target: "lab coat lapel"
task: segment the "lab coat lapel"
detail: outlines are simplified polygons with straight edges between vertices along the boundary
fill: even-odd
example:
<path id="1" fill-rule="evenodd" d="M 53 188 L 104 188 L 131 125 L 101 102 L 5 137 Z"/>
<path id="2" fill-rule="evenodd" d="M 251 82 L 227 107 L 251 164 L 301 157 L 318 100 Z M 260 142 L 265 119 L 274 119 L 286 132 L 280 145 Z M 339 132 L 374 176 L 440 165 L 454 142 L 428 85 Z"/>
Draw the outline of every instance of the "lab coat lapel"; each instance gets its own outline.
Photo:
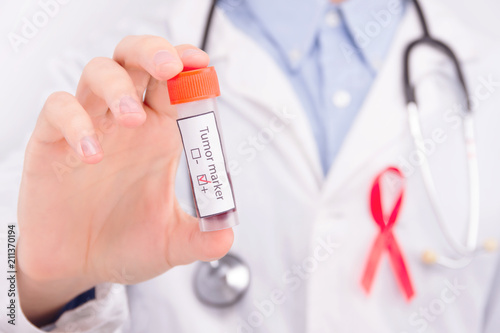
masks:
<path id="1" fill-rule="evenodd" d="M 403 56 L 405 48 L 409 42 L 421 36 L 421 27 L 417 17 L 416 11 L 412 4 L 408 4 L 405 15 L 401 23 L 385 62 L 380 70 L 374 83 L 333 165 L 328 174 L 323 194 L 326 200 L 331 200 L 330 196 L 340 192 L 343 186 L 357 175 L 373 170 L 373 177 L 378 169 L 382 170 L 387 164 L 396 162 L 396 155 L 393 161 L 378 158 L 399 140 L 408 137 L 409 129 L 403 91 Z M 475 57 L 474 50 L 467 42 L 458 39 L 468 35 L 457 22 L 445 19 L 450 16 L 438 5 L 431 1 L 423 3 L 423 7 L 429 22 L 437 22 L 430 26 L 432 35 L 442 39 L 452 47 L 461 61 Z M 411 57 L 411 71 L 415 82 L 438 67 L 443 65 L 443 56 L 435 51 L 423 49 Z M 421 110 L 421 114 L 425 114 L 425 110 Z"/>

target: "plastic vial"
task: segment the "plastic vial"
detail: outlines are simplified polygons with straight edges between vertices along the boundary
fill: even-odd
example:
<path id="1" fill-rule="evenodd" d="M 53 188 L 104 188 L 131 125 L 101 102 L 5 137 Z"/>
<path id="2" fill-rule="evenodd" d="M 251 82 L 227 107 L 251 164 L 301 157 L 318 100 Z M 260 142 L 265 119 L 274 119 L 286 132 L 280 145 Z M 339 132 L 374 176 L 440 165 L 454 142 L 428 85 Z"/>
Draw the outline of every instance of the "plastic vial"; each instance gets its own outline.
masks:
<path id="1" fill-rule="evenodd" d="M 168 90 L 171 104 L 176 106 L 178 117 L 177 122 L 182 140 L 189 171 L 193 195 L 201 231 L 212 231 L 229 228 L 238 224 L 236 209 L 232 185 L 226 163 L 221 131 L 218 125 L 220 123 L 217 109 L 216 98 L 220 93 L 217 76 L 214 67 L 209 67 L 201 69 L 186 71 L 167 81 Z"/>

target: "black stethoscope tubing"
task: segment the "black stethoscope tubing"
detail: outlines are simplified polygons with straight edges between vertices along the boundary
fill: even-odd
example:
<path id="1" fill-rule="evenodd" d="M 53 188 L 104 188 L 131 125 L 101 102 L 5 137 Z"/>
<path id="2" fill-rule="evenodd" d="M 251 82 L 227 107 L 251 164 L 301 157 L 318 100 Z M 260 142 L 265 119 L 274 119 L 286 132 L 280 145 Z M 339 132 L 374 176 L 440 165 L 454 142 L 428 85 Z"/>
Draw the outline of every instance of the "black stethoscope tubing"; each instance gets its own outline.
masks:
<path id="1" fill-rule="evenodd" d="M 409 65 L 411 52 L 419 45 L 428 45 L 437 49 L 444 53 L 452 62 L 460 84 L 464 94 L 465 101 L 467 112 L 471 112 L 470 100 L 468 90 L 466 85 L 461 67 L 454 53 L 448 45 L 432 37 L 429 32 L 426 20 L 418 0 L 413 0 L 418 16 L 423 33 L 423 36 L 409 43 L 404 52 L 404 72 L 403 76 L 404 92 L 406 104 L 415 103 L 416 105 L 415 90 L 411 82 Z"/>

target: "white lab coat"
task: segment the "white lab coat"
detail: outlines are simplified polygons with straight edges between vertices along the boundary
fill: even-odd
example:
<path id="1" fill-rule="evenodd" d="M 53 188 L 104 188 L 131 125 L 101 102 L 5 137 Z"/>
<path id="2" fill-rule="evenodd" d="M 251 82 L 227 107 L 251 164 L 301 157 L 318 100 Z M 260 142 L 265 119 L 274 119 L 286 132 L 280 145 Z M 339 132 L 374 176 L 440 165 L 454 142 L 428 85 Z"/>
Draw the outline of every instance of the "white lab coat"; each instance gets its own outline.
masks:
<path id="1" fill-rule="evenodd" d="M 408 332 L 478 332 L 492 333 L 500 331 L 500 278 L 498 253 L 482 255 L 464 269 L 455 270 L 421 264 L 420 258 L 423 251 L 430 248 L 447 255 L 454 255 L 438 229 L 414 156 L 402 91 L 402 53 L 408 41 L 418 36 L 421 32 L 414 8 L 410 4 L 389 53 L 328 175 L 323 176 L 315 143 L 306 115 L 289 82 L 266 51 L 234 26 L 220 9 L 216 11 L 209 46 L 212 64 L 218 71 L 222 94 L 219 100 L 223 130 L 241 225 L 235 228 L 236 237 L 232 251 L 247 262 L 252 272 L 251 288 L 239 303 L 226 309 L 211 308 L 199 303 L 193 292 L 192 280 L 196 264 L 175 268 L 152 280 L 132 286 L 97 285 L 97 299 L 66 313 L 50 328 L 55 332 L 108 332 L 125 333 L 156 332 Z M 474 32 L 434 1 L 423 1 L 432 34 L 451 45 L 460 59 L 473 100 L 477 102 L 475 112 L 481 192 L 481 219 L 479 239 L 500 238 L 500 156 L 498 148 L 500 117 L 500 86 L 483 83 L 492 78 L 497 83 L 500 79 L 499 52 L 488 38 Z M 457 239 L 464 239 L 467 213 L 467 181 L 461 128 L 452 107 L 460 100 L 458 87 L 446 60 L 424 47 L 411 58 L 422 122 L 426 138 L 436 137 L 429 157 L 450 229 Z M 406 175 L 406 193 L 394 233 L 406 258 L 416 293 L 412 302 L 404 301 L 386 254 L 380 262 L 371 293 L 367 295 L 361 287 L 361 276 L 373 242 L 379 231 L 370 214 L 369 193 L 374 177 L 389 165 L 399 166 Z M 173 43 L 199 43 L 209 4 L 201 1 L 178 1 L 160 15 L 167 30 L 148 31 L 167 38 Z M 191 195 L 185 165 L 181 163 L 176 191 L 182 206 L 192 211 Z M 5 332 L 37 332 L 18 311 L 16 331 L 1 318 L 0 327 Z M 88 57 L 102 55 L 102 51 L 88 45 L 82 47 Z M 0 285 L 2 298 L 7 287 L 2 277 Z M 106 44 L 104 32 L 98 45 Z"/>

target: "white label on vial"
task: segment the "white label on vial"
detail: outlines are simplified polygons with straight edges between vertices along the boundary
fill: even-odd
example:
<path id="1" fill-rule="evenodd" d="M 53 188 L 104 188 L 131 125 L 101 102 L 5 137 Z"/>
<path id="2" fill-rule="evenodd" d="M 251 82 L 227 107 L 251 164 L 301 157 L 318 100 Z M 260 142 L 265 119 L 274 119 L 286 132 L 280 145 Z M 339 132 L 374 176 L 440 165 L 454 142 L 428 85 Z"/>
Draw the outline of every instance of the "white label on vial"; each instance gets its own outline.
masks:
<path id="1" fill-rule="evenodd" d="M 182 139 L 192 183 L 193 190 L 197 208 L 200 217 L 206 217 L 219 214 L 234 209 L 235 205 L 231 186 L 229 181 L 224 158 L 221 141 L 217 126 L 214 111 L 177 120 Z"/>

